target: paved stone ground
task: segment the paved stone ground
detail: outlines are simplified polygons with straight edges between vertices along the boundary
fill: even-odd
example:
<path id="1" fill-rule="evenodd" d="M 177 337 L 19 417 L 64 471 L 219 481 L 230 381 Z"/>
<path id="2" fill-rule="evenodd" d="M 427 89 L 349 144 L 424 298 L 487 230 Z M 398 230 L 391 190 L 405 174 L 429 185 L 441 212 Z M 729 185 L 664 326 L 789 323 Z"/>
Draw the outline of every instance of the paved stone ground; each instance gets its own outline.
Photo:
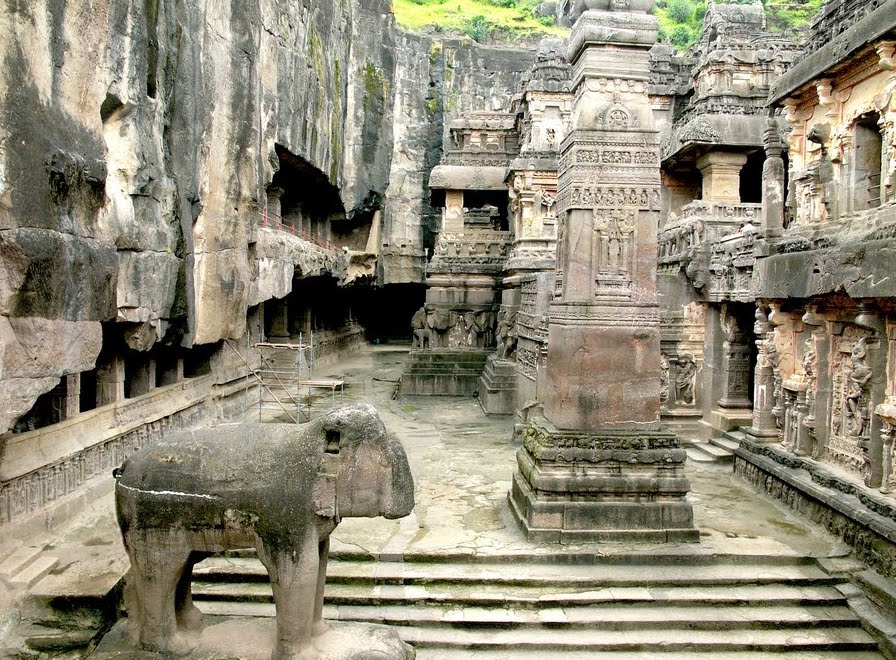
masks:
<path id="1" fill-rule="evenodd" d="M 382 553 L 552 553 L 557 546 L 527 543 L 512 518 L 506 501 L 518 447 L 511 443 L 513 417 L 485 416 L 476 400 L 447 397 L 393 397 L 406 355 L 402 348 L 374 345 L 320 375 L 343 375 L 347 382 L 344 401 L 369 401 L 377 407 L 387 427 L 400 438 L 406 449 L 416 481 L 417 507 L 412 515 L 400 521 L 345 519 L 334 534 L 333 551 L 354 549 Z M 689 496 L 701 534 L 700 544 L 666 544 L 662 549 L 667 552 L 698 553 L 795 554 L 817 556 L 844 555 L 849 549 L 822 529 L 805 523 L 781 506 L 757 494 L 733 475 L 731 465 L 688 464 L 692 490 Z M 600 552 L 653 552 L 657 546 L 628 546 L 621 544 L 567 546 L 571 551 Z"/>
<path id="2" fill-rule="evenodd" d="M 513 418 L 485 416 L 476 399 L 429 397 L 394 398 L 407 351 L 404 347 L 372 346 L 315 375 L 320 377 L 343 376 L 347 383 L 342 402 L 369 401 L 377 407 L 387 427 L 398 436 L 406 448 L 416 483 L 416 510 L 407 518 L 395 521 L 380 519 L 345 519 L 335 532 L 330 550 L 334 553 L 359 551 L 388 556 L 402 553 L 464 555 L 547 555 L 557 551 L 557 545 L 527 543 L 511 517 L 506 499 L 514 468 L 516 447 L 511 442 Z M 692 485 L 690 498 L 701 535 L 701 543 L 635 546 L 613 544 L 566 546 L 565 551 L 605 554 L 628 553 L 781 555 L 838 556 L 847 554 L 848 548 L 823 530 L 801 520 L 776 503 L 753 492 L 733 474 L 730 466 L 689 463 L 688 472 Z M 128 563 L 122 549 L 111 494 L 100 499 L 61 532 L 28 541 L 61 560 L 51 574 L 30 588 L 36 594 L 104 593 L 123 573 Z M 14 603 L 20 594 L 0 584 L 0 639 L 18 617 Z M 24 542 L 12 534 L 0 539 L 0 560 Z M 329 406 L 329 401 L 318 401 L 318 408 Z"/>

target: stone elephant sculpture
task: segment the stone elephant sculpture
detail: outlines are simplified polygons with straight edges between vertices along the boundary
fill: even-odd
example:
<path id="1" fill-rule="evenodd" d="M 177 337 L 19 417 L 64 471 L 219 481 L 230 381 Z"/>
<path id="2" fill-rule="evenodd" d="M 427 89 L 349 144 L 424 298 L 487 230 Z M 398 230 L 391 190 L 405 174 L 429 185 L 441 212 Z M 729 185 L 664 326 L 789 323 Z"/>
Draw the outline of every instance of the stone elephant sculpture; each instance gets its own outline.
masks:
<path id="1" fill-rule="evenodd" d="M 314 636 L 326 630 L 321 617 L 330 535 L 343 517 L 404 517 L 414 506 L 413 480 L 402 444 L 388 434 L 375 409 L 367 403 L 341 408 L 305 425 L 240 423 L 177 433 L 132 455 L 116 472 L 116 512 L 130 562 L 129 587 L 135 601 L 130 614 L 136 625 L 141 648 L 169 653 L 181 650 L 181 641 L 176 635 L 176 627 L 200 628 L 202 618 L 192 602 L 190 582 L 193 564 L 224 549 L 255 547 L 270 577 L 276 609 L 277 638 L 272 657 L 278 660 L 299 658 Z"/>

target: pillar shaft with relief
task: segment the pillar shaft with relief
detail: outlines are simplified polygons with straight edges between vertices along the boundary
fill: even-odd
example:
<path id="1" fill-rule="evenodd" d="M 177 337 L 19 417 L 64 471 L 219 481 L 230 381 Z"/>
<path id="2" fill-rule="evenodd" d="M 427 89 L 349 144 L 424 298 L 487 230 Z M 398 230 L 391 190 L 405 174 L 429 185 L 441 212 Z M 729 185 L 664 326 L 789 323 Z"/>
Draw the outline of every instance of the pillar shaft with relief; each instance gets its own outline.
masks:
<path id="1" fill-rule="evenodd" d="M 513 512 L 530 540 L 572 542 L 595 540 L 698 540 L 691 507 L 685 498 L 690 485 L 683 473 L 685 455 L 677 438 L 659 425 L 660 351 L 656 272 L 656 235 L 660 209 L 659 141 L 648 96 L 649 50 L 657 38 L 657 24 L 649 0 L 578 0 L 567 55 L 572 66 L 575 97 L 570 133 L 562 144 L 558 188 L 559 223 L 556 289 L 551 307 L 543 416 L 532 419 L 526 429 L 510 496 Z"/>

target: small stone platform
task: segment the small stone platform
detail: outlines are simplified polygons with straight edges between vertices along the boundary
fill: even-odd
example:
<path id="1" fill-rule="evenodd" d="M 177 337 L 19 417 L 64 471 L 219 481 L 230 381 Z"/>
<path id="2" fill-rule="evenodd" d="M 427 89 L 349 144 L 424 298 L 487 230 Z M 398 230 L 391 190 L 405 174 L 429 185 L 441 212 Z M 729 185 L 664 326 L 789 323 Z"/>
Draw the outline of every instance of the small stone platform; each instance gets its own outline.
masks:
<path id="1" fill-rule="evenodd" d="M 487 361 L 480 381 L 478 393 L 480 405 L 487 414 L 513 415 L 516 409 L 517 397 L 517 382 L 516 361 L 498 358 L 497 355 L 490 355 Z"/>
<path id="2" fill-rule="evenodd" d="M 400 395 L 443 396 L 459 396 L 470 397 L 476 394 L 490 349 L 464 348 L 451 349 L 414 350 L 410 352 L 406 366 L 401 378 Z"/>

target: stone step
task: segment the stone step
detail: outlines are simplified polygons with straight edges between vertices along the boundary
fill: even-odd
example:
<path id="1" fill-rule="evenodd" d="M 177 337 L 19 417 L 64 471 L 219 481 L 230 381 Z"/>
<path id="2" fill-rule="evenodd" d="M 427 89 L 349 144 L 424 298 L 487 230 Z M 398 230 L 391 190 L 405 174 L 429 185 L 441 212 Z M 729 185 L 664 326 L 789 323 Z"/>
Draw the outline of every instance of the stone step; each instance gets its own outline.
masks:
<path id="1" fill-rule="evenodd" d="M 686 451 L 689 456 L 702 454 L 707 459 L 694 458 L 699 462 L 728 462 L 733 461 L 733 453 L 727 449 L 718 446 L 709 442 L 701 442 L 691 445 Z"/>
<path id="2" fill-rule="evenodd" d="M 7 583 L 16 575 L 33 563 L 42 551 L 42 547 L 28 546 L 23 546 L 18 548 L 5 558 L 0 565 L 0 579 Z"/>
<path id="3" fill-rule="evenodd" d="M 736 441 L 724 436 L 714 437 L 709 440 L 710 444 L 723 449 L 730 453 L 732 453 L 737 450 L 740 445 L 740 441 Z"/>
<path id="4" fill-rule="evenodd" d="M 594 628 L 602 630 L 631 630 L 661 627 L 671 630 L 721 630 L 806 628 L 859 626 L 859 620 L 848 607 L 754 606 L 710 607 L 706 606 L 670 607 L 666 604 L 620 607 L 618 603 L 606 603 L 602 606 L 548 607 L 537 609 L 513 609 L 509 607 L 439 606 L 411 602 L 397 605 L 325 605 L 324 617 L 329 620 L 348 622 L 375 622 L 391 625 L 477 629 L 542 627 L 546 629 L 573 626 L 577 629 Z M 198 601 L 200 609 L 209 614 L 246 615 L 252 611 L 257 616 L 274 616 L 273 604 L 212 602 Z"/>
<path id="5" fill-rule="evenodd" d="M 633 630 L 613 630 L 583 629 L 576 627 L 472 630 L 451 628 L 422 628 L 407 626 L 396 626 L 397 630 L 402 639 L 418 648 L 461 649 L 477 652 L 495 649 L 607 652 L 611 651 L 634 652 L 657 649 L 670 653 L 701 651 L 707 652 L 756 651 L 787 653 L 798 651 L 876 651 L 877 646 L 869 634 L 857 627 L 836 627 L 815 629 L 753 630 L 674 630 L 663 627 Z"/>
<path id="6" fill-rule="evenodd" d="M 454 585 L 487 583 L 491 585 L 513 586 L 566 587 L 666 587 L 784 583 L 803 586 L 828 585 L 841 581 L 827 574 L 815 565 L 770 565 L 759 562 L 751 564 L 659 565 L 623 565 L 610 563 L 587 565 L 535 564 L 522 566 L 511 564 L 457 563 L 375 562 L 331 560 L 328 567 L 328 584 L 347 583 L 376 585 L 393 584 L 417 584 L 422 585 L 448 583 Z M 211 558 L 194 568 L 194 577 L 204 581 L 267 581 L 265 569 L 256 558 Z"/>
<path id="7" fill-rule="evenodd" d="M 716 458 L 702 451 L 696 447 L 696 445 L 685 447 L 685 452 L 689 460 L 699 463 L 716 463 Z"/>
<path id="8" fill-rule="evenodd" d="M 855 575 L 856 583 L 873 603 L 890 616 L 896 616 L 896 587 L 892 579 L 888 579 L 873 570 L 867 570 L 859 572 Z"/>
<path id="9" fill-rule="evenodd" d="M 56 566 L 59 562 L 58 557 L 46 555 L 41 555 L 9 579 L 9 584 L 13 587 L 30 587 L 50 573 Z"/>
<path id="10" fill-rule="evenodd" d="M 782 660 L 781 653 L 757 651 L 706 652 L 677 650 L 670 652 L 657 651 L 623 652 L 608 651 L 604 652 L 570 650 L 553 652 L 542 649 L 526 650 L 500 649 L 502 650 L 478 650 L 475 656 L 476 660 Z M 786 660 L 882 660 L 883 656 L 876 652 L 838 651 L 795 651 L 787 651 Z M 422 648 L 417 650 L 416 660 L 470 660 L 470 652 L 464 649 L 438 649 Z"/>
<path id="11" fill-rule="evenodd" d="M 763 605 L 781 607 L 805 606 L 828 607 L 843 605 L 844 597 L 834 586 L 746 585 L 691 587 L 616 587 L 598 590 L 569 588 L 517 587 L 483 584 L 469 586 L 455 585 L 358 585 L 329 583 L 326 587 L 326 602 L 331 605 L 381 605 L 422 602 L 447 606 L 510 607 L 524 609 L 570 607 L 613 604 L 640 606 L 664 605 L 681 607 L 696 606 L 754 606 Z M 268 582 L 212 582 L 193 580 L 194 597 L 208 602 L 271 603 L 273 596 Z"/>

